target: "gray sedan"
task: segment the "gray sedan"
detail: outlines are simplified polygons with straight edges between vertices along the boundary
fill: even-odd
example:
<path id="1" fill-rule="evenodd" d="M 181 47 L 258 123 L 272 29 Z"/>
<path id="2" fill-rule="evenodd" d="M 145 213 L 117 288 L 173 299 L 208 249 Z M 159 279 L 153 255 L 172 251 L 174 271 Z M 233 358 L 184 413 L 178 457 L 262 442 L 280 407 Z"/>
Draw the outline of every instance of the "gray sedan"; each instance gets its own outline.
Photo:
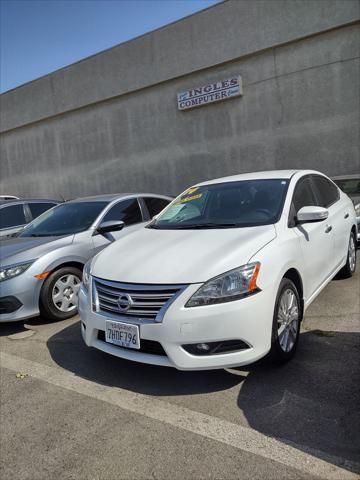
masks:
<path id="1" fill-rule="evenodd" d="M 41 314 L 47 318 L 54 320 L 66 319 L 77 313 L 78 292 L 82 276 L 82 269 L 86 261 L 112 242 L 136 229 L 140 228 L 155 215 L 165 208 L 172 199 L 169 197 L 151 194 L 124 194 L 96 196 L 73 200 L 59 205 L 45 212 L 26 227 L 17 238 L 0 241 L 0 322 L 18 321 Z"/>

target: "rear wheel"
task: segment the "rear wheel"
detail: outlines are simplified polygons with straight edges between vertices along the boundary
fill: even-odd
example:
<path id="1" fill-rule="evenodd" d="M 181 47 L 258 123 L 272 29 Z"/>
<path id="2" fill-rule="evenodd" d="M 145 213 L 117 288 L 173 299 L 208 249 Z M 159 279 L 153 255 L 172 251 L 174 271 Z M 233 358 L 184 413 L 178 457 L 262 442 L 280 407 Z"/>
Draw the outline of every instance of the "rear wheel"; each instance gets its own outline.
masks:
<path id="1" fill-rule="evenodd" d="M 69 318 L 77 314 L 78 308 L 78 293 L 80 288 L 82 273 L 78 268 L 72 267 L 63 267 L 49 275 L 43 285 L 40 296 L 40 312 L 42 316 L 52 320 L 61 320 Z"/>
<path id="2" fill-rule="evenodd" d="M 342 279 L 349 278 L 354 274 L 356 267 L 356 245 L 355 234 L 351 231 L 348 247 L 347 261 L 345 265 L 339 272 L 337 276 Z"/>
<path id="3" fill-rule="evenodd" d="M 272 345 L 270 353 L 270 357 L 277 363 L 283 363 L 289 361 L 294 355 L 298 344 L 302 314 L 301 303 L 298 291 L 295 285 L 291 280 L 284 278 L 281 282 L 278 292 L 274 311 L 272 337 Z"/>

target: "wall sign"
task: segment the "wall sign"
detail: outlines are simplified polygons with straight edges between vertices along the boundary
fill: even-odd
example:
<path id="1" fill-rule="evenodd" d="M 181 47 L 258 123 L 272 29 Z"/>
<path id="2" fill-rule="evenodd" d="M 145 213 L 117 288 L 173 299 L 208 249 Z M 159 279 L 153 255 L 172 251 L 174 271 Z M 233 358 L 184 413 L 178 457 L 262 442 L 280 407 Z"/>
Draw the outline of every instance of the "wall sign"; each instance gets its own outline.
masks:
<path id="1" fill-rule="evenodd" d="M 191 89 L 177 94 L 178 110 L 184 110 L 200 106 L 234 97 L 242 95 L 242 80 L 240 75 L 228 79 L 209 84 L 204 86 Z"/>

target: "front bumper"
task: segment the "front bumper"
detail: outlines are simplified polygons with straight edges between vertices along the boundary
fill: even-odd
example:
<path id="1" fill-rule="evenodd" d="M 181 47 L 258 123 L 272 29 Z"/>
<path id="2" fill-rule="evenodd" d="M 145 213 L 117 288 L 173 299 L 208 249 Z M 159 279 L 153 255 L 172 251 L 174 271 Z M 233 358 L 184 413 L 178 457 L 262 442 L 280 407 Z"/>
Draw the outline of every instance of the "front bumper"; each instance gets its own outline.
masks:
<path id="1" fill-rule="evenodd" d="M 31 266 L 29 270 L 18 276 L 0 283 L 0 305 L 3 304 L 4 308 L 0 309 L 0 323 L 18 321 L 33 317 L 39 315 L 39 298 L 42 282 L 29 273 Z M 11 313 L 3 313 L 8 310 Z M 9 308 L 9 303 L 13 306 Z M 9 298 L 12 300 L 9 302 Z"/>
<path id="2" fill-rule="evenodd" d="M 119 347 L 104 341 L 105 322 L 108 316 L 102 313 L 92 311 L 90 299 L 90 294 L 81 289 L 79 296 L 79 311 L 82 322 L 81 326 L 83 338 L 87 345 L 124 359 L 156 365 L 175 367 L 180 370 L 197 370 L 235 367 L 251 363 L 266 355 L 270 351 L 273 314 L 275 296 L 271 290 L 260 292 L 254 295 L 237 301 L 214 305 L 190 308 L 183 307 L 200 285 L 190 285 L 175 300 L 166 311 L 161 323 L 142 323 L 135 318 L 118 316 L 118 321 L 140 325 L 140 340 L 158 342 L 163 350 L 163 354 L 145 352 Z M 188 353 L 182 346 L 192 344 L 227 341 L 230 340 L 239 340 L 247 344 L 248 348 L 227 353 L 208 355 L 196 355 Z"/>

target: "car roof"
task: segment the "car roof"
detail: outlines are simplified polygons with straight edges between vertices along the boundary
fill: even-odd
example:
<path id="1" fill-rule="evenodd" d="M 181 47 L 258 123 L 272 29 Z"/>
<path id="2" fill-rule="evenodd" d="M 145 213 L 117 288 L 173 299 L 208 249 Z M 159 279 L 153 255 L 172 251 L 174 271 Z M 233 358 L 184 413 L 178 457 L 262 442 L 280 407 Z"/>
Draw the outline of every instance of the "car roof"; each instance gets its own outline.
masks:
<path id="1" fill-rule="evenodd" d="M 11 205 L 26 203 L 30 202 L 34 202 L 47 203 L 48 202 L 57 204 L 62 202 L 59 200 L 43 198 L 20 198 L 22 199 L 18 199 L 4 200 L 0 199 L 0 205 Z"/>
<path id="2" fill-rule="evenodd" d="M 305 175 L 306 174 L 318 174 L 323 175 L 322 173 L 314 170 L 288 169 L 290 170 L 276 170 L 262 171 L 247 173 L 224 177 L 204 182 L 197 184 L 197 186 L 201 186 L 206 185 L 220 183 L 240 181 L 248 180 L 269 179 L 290 179 L 294 175 L 298 173 Z"/>
<path id="3" fill-rule="evenodd" d="M 67 203 L 76 202 L 103 202 L 105 201 L 110 203 L 115 200 L 127 197 L 135 197 L 148 196 L 160 198 L 170 198 L 165 195 L 156 194 L 152 193 L 122 193 L 120 194 L 108 194 L 98 195 L 83 197 L 76 198 L 68 201 Z"/>

